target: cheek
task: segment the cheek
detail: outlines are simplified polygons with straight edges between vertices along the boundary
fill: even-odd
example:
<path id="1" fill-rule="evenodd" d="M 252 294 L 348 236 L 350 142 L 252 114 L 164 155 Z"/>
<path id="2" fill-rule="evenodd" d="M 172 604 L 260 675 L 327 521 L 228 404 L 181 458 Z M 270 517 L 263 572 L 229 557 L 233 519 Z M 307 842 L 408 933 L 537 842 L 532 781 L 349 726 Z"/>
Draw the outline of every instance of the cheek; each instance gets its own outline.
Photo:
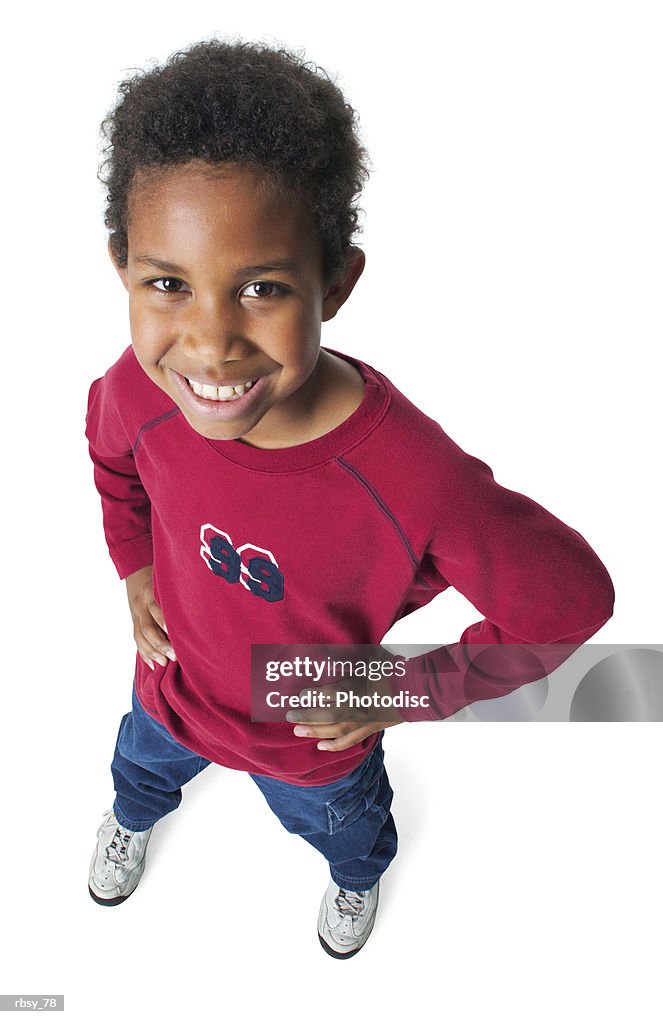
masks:
<path id="1" fill-rule="evenodd" d="M 134 348 L 139 351 L 145 360 L 158 359 L 168 343 L 168 334 L 165 321 L 161 322 L 153 317 L 139 306 L 130 308 L 130 327 Z"/>
<path id="2" fill-rule="evenodd" d="M 314 368 L 319 354 L 319 341 L 315 336 L 315 332 L 310 329 L 297 332 L 293 331 L 281 336 L 281 343 L 272 347 L 272 357 L 284 368 L 290 379 L 299 386 L 306 380 Z"/>
<path id="3" fill-rule="evenodd" d="M 287 362 L 294 364 L 300 364 L 316 358 L 319 347 L 321 335 L 321 322 L 316 318 L 315 311 L 308 309 L 300 309 L 279 320 L 278 327 L 275 322 L 273 326 L 272 339 L 279 338 L 279 346 Z"/>

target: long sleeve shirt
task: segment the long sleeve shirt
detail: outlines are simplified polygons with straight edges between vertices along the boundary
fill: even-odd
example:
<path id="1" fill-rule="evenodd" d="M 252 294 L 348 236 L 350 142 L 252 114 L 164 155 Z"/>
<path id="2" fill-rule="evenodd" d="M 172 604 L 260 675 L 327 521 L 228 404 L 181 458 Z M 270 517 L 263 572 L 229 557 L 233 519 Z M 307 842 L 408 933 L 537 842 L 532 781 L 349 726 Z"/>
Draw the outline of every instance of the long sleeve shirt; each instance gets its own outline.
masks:
<path id="1" fill-rule="evenodd" d="M 594 634 L 613 613 L 614 591 L 606 568 L 583 537 L 529 497 L 498 484 L 488 464 L 462 450 L 435 421 L 418 409 L 385 375 L 358 358 L 328 348 L 357 367 L 366 385 L 360 405 L 345 421 L 318 439 L 286 448 L 263 450 L 240 440 L 208 440 L 192 428 L 170 397 L 150 380 L 129 347 L 89 390 L 86 429 L 109 553 L 121 579 L 152 563 L 154 598 L 162 610 L 177 661 L 150 669 L 137 653 L 134 682 L 141 705 L 186 746 L 215 763 L 304 785 L 319 785 L 336 780 L 354 769 L 377 742 L 377 733 L 343 751 L 318 751 L 316 738 L 294 737 L 290 723 L 251 721 L 251 644 L 379 644 L 392 625 L 452 586 L 469 599 L 485 618 L 467 628 L 457 644 L 408 660 L 407 689 L 431 697 L 428 709 L 403 709 L 404 719 L 445 718 L 469 702 L 506 693 L 529 679 L 515 672 L 461 679 L 462 644 L 580 644 Z"/>

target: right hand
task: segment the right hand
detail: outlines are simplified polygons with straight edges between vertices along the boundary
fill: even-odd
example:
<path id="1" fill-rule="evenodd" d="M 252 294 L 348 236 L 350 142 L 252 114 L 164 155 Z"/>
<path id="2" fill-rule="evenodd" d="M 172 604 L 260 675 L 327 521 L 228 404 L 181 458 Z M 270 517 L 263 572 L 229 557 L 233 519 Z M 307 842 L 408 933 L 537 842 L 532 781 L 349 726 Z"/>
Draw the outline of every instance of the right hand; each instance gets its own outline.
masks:
<path id="1" fill-rule="evenodd" d="M 154 671 L 153 659 L 165 666 L 169 657 L 173 662 L 177 660 L 166 631 L 166 626 L 161 608 L 155 603 L 153 589 L 153 566 L 149 564 L 125 578 L 129 605 L 133 622 L 134 638 L 140 655 L 145 663 Z"/>

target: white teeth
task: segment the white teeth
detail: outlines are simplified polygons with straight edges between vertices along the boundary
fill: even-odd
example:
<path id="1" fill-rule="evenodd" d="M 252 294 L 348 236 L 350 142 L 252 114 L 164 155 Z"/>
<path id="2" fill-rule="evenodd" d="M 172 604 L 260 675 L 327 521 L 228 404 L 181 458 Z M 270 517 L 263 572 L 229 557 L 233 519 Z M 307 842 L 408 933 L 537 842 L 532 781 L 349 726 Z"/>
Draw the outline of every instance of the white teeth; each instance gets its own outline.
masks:
<path id="1" fill-rule="evenodd" d="M 186 378 L 189 385 L 195 394 L 208 400 L 223 401 L 229 401 L 241 396 L 252 387 L 255 381 L 248 381 L 243 384 L 239 384 L 235 386 L 225 386 L 218 388 L 210 385 L 197 383 L 199 382 Z"/>

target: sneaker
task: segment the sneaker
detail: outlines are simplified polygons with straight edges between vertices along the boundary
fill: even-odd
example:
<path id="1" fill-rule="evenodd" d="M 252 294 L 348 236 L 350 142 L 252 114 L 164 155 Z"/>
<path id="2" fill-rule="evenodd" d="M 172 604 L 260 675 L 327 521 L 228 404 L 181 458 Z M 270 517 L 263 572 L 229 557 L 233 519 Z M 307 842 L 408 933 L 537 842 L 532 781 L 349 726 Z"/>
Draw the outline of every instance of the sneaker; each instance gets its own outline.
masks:
<path id="1" fill-rule="evenodd" d="M 330 956 L 341 959 L 347 958 L 357 953 L 369 938 L 374 924 L 378 902 L 379 890 L 379 881 L 369 891 L 352 891 L 341 888 L 331 879 L 322 901 L 318 921 L 318 933 L 321 945 Z"/>
<path id="2" fill-rule="evenodd" d="M 137 886 L 144 870 L 146 849 L 153 826 L 145 831 L 130 831 L 121 826 L 116 819 L 113 810 L 104 811 L 105 817 L 97 832 L 97 845 L 91 861 L 88 886 L 90 895 L 94 901 L 101 905 L 108 906 L 118 905 L 128 898 Z"/>

